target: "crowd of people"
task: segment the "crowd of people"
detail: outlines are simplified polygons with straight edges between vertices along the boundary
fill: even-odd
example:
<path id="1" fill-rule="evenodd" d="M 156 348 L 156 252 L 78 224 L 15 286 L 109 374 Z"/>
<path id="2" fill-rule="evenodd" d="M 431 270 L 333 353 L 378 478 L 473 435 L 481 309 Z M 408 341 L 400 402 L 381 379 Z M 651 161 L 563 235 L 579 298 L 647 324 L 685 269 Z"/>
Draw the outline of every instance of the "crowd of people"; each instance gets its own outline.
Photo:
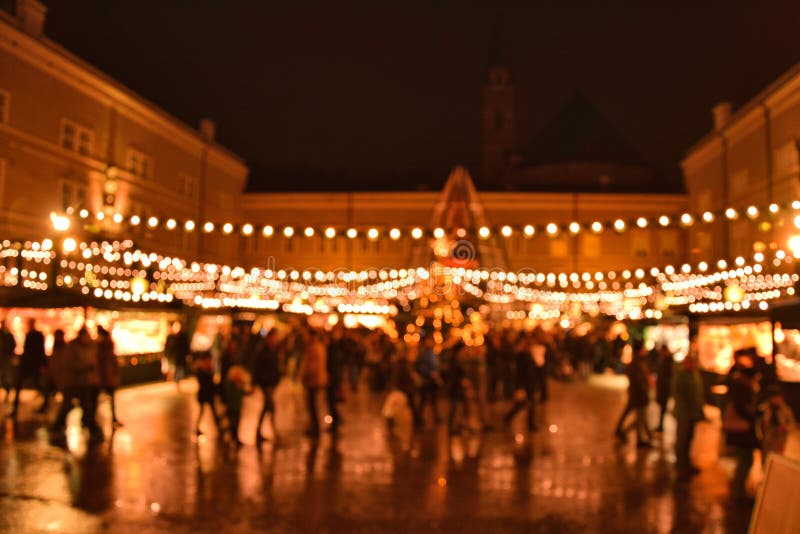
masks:
<path id="1" fill-rule="evenodd" d="M 691 348 L 680 363 L 675 364 L 673 355 L 664 347 L 658 348 L 654 354 L 646 350 L 641 343 L 634 342 L 632 346 L 632 359 L 626 370 L 628 381 L 628 400 L 617 422 L 615 433 L 620 441 L 625 442 L 629 432 L 635 430 L 638 448 L 652 448 L 653 433 L 663 433 L 663 422 L 670 398 L 674 403 L 672 411 L 676 424 L 675 449 L 678 478 L 686 479 L 701 472 L 691 460 L 691 446 L 698 423 L 708 422 L 705 410 L 707 395 L 698 365 L 695 344 L 691 343 Z M 759 448 L 763 462 L 771 453 L 783 453 L 789 434 L 795 426 L 794 415 L 784 398 L 774 370 L 757 352 L 755 348 L 745 348 L 734 352 L 734 363 L 724 382 L 724 397 L 722 405 L 722 428 L 726 443 L 734 453 L 736 466 L 731 485 L 731 495 L 738 499 L 749 499 L 746 482 L 754 461 L 754 451 Z M 658 427 L 650 428 L 648 417 L 653 382 L 655 382 L 655 399 L 660 409 Z M 629 423 L 628 415 L 636 414 Z M 654 381 L 651 367 L 656 371 Z"/>
<path id="2" fill-rule="evenodd" d="M 697 424 L 706 420 L 705 404 L 709 398 L 700 373 L 694 346 L 679 364 L 665 345 L 646 350 L 641 340 L 629 340 L 591 332 L 580 334 L 560 329 L 546 331 L 538 327 L 529 332 L 491 328 L 482 344 L 466 344 L 457 338 L 437 344 L 432 334 L 423 332 L 417 345 L 398 342 L 380 330 L 347 329 L 339 325 L 328 331 L 303 324 L 255 333 L 249 323 L 235 323 L 229 332 L 218 334 L 209 350 L 193 353 L 186 327 L 176 321 L 167 339 L 164 353 L 169 365 L 169 375 L 179 387 L 188 370 L 196 376 L 199 411 L 195 426 L 197 436 L 202 435 L 203 416 L 210 410 L 219 438 L 240 446 L 240 423 L 244 397 L 259 389 L 263 400 L 256 426 L 256 443 L 278 438 L 276 427 L 276 391 L 284 379 L 300 385 L 308 418 L 307 435 L 316 438 L 323 429 L 336 434 L 344 422 L 338 405 L 364 382 L 373 392 L 386 392 L 382 413 L 390 425 L 406 410 L 415 429 L 444 424 L 451 433 L 488 431 L 500 422 L 508 428 L 522 411 L 528 432 L 537 431 L 537 406 L 548 401 L 548 380 L 582 377 L 608 369 L 628 375 L 628 398 L 614 430 L 621 443 L 634 431 L 637 447 L 652 448 L 655 435 L 663 433 L 665 415 L 671 411 L 676 424 L 676 468 L 680 478 L 689 478 L 698 472 L 689 455 Z M 50 430 L 57 435 L 63 434 L 68 413 L 76 404 L 82 408 L 82 424 L 94 439 L 103 437 L 96 415 L 100 393 L 108 393 L 113 426 L 119 426 L 113 395 L 120 382 L 120 372 L 110 332 L 98 325 L 96 340 L 84 327 L 69 341 L 61 330 L 55 330 L 51 355 L 45 353 L 45 338 L 31 318 L 17 363 L 15 337 L 0 323 L 0 381 L 8 401 L 15 390 L 11 417 L 17 418 L 21 388 L 30 386 L 38 390 L 43 400 L 39 412 L 46 412 L 55 391 L 61 392 L 63 400 Z M 732 496 L 743 497 L 755 449 L 762 449 L 763 457 L 782 450 L 795 423 L 773 370 L 752 348 L 736 351 L 735 362 L 726 379 L 727 393 L 722 408 L 722 425 L 726 441 L 735 453 L 737 465 L 732 484 Z M 657 423 L 651 427 L 648 411 L 652 401 L 659 407 Z M 268 420 L 272 429 L 269 437 L 262 432 L 263 423 Z M 493 414 L 503 410 L 503 417 L 495 421 Z M 442 417 L 442 405 L 447 405 L 446 419 Z"/>
<path id="3" fill-rule="evenodd" d="M 22 389 L 30 386 L 43 398 L 38 413 L 46 414 L 51 401 L 57 392 L 61 393 L 62 401 L 55 419 L 51 426 L 51 434 L 55 437 L 64 436 L 67 416 L 77 404 L 82 410 L 82 425 L 89 430 L 92 439 L 103 439 L 104 434 L 96 419 L 98 400 L 102 392 L 109 396 L 113 428 L 123 425 L 117 418 L 114 397 L 115 390 L 120 384 L 120 370 L 111 333 L 102 326 L 97 326 L 97 335 L 94 339 L 85 326 L 78 330 L 74 338 L 67 341 L 64 330 L 54 330 L 52 348 L 48 356 L 46 351 L 44 334 L 36 327 L 36 319 L 29 319 L 21 355 L 16 355 L 16 340 L 5 324 L 0 324 L 0 373 L 6 401 L 10 400 L 13 391 L 12 419 L 17 420 Z"/>

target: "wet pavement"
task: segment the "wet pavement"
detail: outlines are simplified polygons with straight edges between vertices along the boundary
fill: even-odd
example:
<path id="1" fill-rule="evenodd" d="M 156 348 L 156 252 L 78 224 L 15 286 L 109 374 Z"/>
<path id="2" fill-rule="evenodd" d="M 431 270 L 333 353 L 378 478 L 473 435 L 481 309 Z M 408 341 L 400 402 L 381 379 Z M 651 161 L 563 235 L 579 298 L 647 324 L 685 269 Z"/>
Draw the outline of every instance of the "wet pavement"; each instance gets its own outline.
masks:
<path id="1" fill-rule="evenodd" d="M 7 419 L 0 432 L 0 532 L 129 533 L 236 532 L 559 532 L 746 532 L 751 509 L 728 502 L 727 480 L 733 467 L 724 458 L 687 483 L 675 480 L 669 431 L 664 444 L 647 451 L 616 443 L 611 430 L 624 402 L 624 379 L 603 376 L 586 383 L 552 383 L 550 400 L 538 414 L 539 431 L 531 435 L 521 432 L 521 417 L 508 429 L 450 435 L 441 425 L 410 435 L 402 424 L 391 433 L 381 417 L 381 397 L 364 391 L 347 399 L 340 436 L 335 440 L 327 433 L 316 443 L 302 436 L 302 425 L 289 405 L 278 417 L 279 444 L 255 445 L 255 415 L 261 399 L 258 394 L 246 398 L 241 436 L 246 445 L 239 449 L 218 442 L 209 413 L 202 425 L 208 433 L 199 439 L 194 436 L 195 405 L 192 380 L 184 381 L 180 394 L 172 384 L 147 385 L 121 390 L 117 395 L 117 412 L 126 425 L 101 444 L 89 446 L 77 426 L 77 410 L 73 412 L 66 445 L 51 446 L 46 428 L 47 418 L 33 413 L 39 402 L 29 393 L 16 430 Z M 103 404 L 99 412 L 110 435 L 108 408 Z M 494 408 L 493 421 L 500 424 L 503 405 Z"/>

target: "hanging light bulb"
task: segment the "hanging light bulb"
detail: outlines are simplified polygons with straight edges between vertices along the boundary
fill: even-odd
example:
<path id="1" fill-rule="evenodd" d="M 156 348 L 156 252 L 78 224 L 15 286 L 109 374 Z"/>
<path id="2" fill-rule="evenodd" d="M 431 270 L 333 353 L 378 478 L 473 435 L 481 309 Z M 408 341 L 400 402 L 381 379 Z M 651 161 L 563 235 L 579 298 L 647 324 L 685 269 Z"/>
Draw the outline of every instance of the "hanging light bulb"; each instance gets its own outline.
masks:
<path id="1" fill-rule="evenodd" d="M 327 227 L 324 232 L 325 236 L 330 239 L 334 238 L 336 236 L 336 232 L 335 228 L 331 227 Z"/>
<path id="2" fill-rule="evenodd" d="M 523 232 L 526 237 L 530 237 L 534 235 L 535 231 L 535 227 L 532 225 L 526 225 L 523 230 Z"/>
<path id="3" fill-rule="evenodd" d="M 581 227 L 579 223 L 577 222 L 571 222 L 569 226 L 569 230 L 572 234 L 576 234 L 580 232 Z"/>
<path id="4" fill-rule="evenodd" d="M 209 221 L 205 223 L 203 227 L 203 230 L 207 233 L 213 232 L 214 228 L 214 224 L 211 222 Z"/>
<path id="5" fill-rule="evenodd" d="M 396 240 L 400 238 L 401 236 L 401 231 L 397 228 L 392 228 L 389 233 L 389 235 L 392 240 Z"/>
<path id="6" fill-rule="evenodd" d="M 602 232 L 603 228 L 603 224 L 599 221 L 594 221 L 591 225 L 591 229 L 594 233 L 598 233 Z"/>
<path id="7" fill-rule="evenodd" d="M 233 230 L 233 225 L 230 223 L 225 223 L 222 228 L 223 233 L 226 234 L 230 234 Z"/>
<path id="8" fill-rule="evenodd" d="M 274 228 L 269 225 L 267 225 L 263 227 L 262 231 L 262 235 L 265 237 L 269 237 L 273 236 L 274 232 Z"/>
<path id="9" fill-rule="evenodd" d="M 670 218 L 667 215 L 663 215 L 659 217 L 659 224 L 663 227 L 669 226 L 670 222 Z"/>
<path id="10" fill-rule="evenodd" d="M 248 236 L 252 235 L 253 231 L 253 227 L 252 224 L 247 223 L 242 226 L 242 227 L 241 231 L 243 235 Z"/>
<path id="11" fill-rule="evenodd" d="M 195 227 L 195 223 L 191 220 L 187 220 L 184 224 L 184 227 L 185 231 L 190 232 L 194 231 Z"/>
<path id="12" fill-rule="evenodd" d="M 347 237 L 351 239 L 353 239 L 357 237 L 358 233 L 356 229 L 354 228 L 349 228 L 346 233 Z"/>
<path id="13" fill-rule="evenodd" d="M 412 229 L 411 234 L 412 238 L 415 239 L 419 239 L 423 236 L 423 232 L 421 228 L 417 227 L 416 227 Z"/>
<path id="14" fill-rule="evenodd" d="M 550 236 L 555 235 L 558 231 L 558 226 L 554 223 L 548 223 L 546 227 L 546 231 Z"/>
<path id="15" fill-rule="evenodd" d="M 489 228 L 485 226 L 484 226 L 479 229 L 479 236 L 484 239 L 486 239 L 490 236 L 490 232 L 491 233 Z"/>
<path id="16" fill-rule="evenodd" d="M 177 224 L 177 222 L 173 219 L 171 218 L 166 221 L 165 225 L 168 230 L 172 230 L 176 228 Z"/>
<path id="17" fill-rule="evenodd" d="M 291 238 L 294 234 L 294 228 L 290 226 L 288 226 L 284 228 L 283 233 L 286 238 Z"/>
<path id="18" fill-rule="evenodd" d="M 374 228 L 370 228 L 367 233 L 368 240 L 369 239 L 373 241 L 379 238 L 379 233 L 378 229 Z"/>
<path id="19" fill-rule="evenodd" d="M 646 228 L 648 224 L 648 223 L 647 219 L 643 217 L 639 217 L 637 220 L 637 226 L 640 228 Z"/>
<path id="20" fill-rule="evenodd" d="M 507 225 L 505 225 L 501 228 L 501 232 L 502 236 L 507 238 L 511 236 L 513 231 L 511 227 Z"/>
<path id="21" fill-rule="evenodd" d="M 441 239 L 445 237 L 445 231 L 442 227 L 438 227 L 434 229 L 433 234 L 434 238 L 439 239 Z"/>
<path id="22" fill-rule="evenodd" d="M 313 227 L 306 227 L 304 230 L 304 235 L 309 238 L 314 236 L 315 231 Z"/>
<path id="23" fill-rule="evenodd" d="M 617 219 L 614 223 L 614 228 L 619 232 L 620 232 L 624 231 L 626 226 L 625 222 L 621 219 Z"/>

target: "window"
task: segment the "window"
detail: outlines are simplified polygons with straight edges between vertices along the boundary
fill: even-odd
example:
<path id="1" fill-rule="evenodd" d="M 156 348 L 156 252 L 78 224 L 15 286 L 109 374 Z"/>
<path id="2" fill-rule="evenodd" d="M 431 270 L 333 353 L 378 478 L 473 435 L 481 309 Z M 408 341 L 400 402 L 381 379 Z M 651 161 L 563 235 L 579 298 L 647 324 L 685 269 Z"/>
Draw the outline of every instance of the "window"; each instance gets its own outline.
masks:
<path id="1" fill-rule="evenodd" d="M 646 230 L 633 230 L 631 233 L 631 249 L 632 255 L 636 258 L 645 258 L 649 256 L 651 239 L 650 232 Z"/>
<path id="2" fill-rule="evenodd" d="M 60 146 L 68 150 L 73 151 L 86 156 L 90 156 L 93 152 L 94 132 L 90 129 L 69 120 L 63 119 L 61 129 Z"/>
<path id="3" fill-rule="evenodd" d="M 63 210 L 66 210 L 71 207 L 75 209 L 81 209 L 87 207 L 87 191 L 85 187 L 78 186 L 72 183 L 66 181 L 62 183 L 61 190 L 61 205 Z"/>
<path id="4" fill-rule="evenodd" d="M 192 176 L 181 174 L 178 178 L 178 193 L 188 198 L 194 198 L 197 193 L 196 182 L 195 178 Z"/>
<path id="5" fill-rule="evenodd" d="M 660 252 L 663 258 L 668 259 L 676 258 L 678 246 L 678 234 L 672 230 L 661 230 L 659 233 Z"/>
<path id="6" fill-rule="evenodd" d="M 143 179 L 150 179 L 153 175 L 153 162 L 151 157 L 136 149 L 129 149 L 127 155 L 126 168 L 130 173 Z"/>
<path id="7" fill-rule="evenodd" d="M 9 110 L 10 96 L 8 92 L 4 90 L 0 90 L 0 124 L 4 124 L 8 122 Z"/>

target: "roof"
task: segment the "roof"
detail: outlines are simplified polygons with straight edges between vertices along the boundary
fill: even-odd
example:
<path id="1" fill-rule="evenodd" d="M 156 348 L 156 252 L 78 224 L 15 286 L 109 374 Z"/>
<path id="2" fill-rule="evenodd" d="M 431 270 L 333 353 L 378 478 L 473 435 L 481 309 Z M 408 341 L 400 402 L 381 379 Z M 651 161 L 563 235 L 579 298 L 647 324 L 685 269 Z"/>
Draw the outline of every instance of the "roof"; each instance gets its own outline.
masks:
<path id="1" fill-rule="evenodd" d="M 644 160 L 639 153 L 597 108 L 580 93 L 576 93 L 523 151 L 524 164 L 527 166 L 539 164 L 562 163 L 608 163 L 645 166 Z"/>

